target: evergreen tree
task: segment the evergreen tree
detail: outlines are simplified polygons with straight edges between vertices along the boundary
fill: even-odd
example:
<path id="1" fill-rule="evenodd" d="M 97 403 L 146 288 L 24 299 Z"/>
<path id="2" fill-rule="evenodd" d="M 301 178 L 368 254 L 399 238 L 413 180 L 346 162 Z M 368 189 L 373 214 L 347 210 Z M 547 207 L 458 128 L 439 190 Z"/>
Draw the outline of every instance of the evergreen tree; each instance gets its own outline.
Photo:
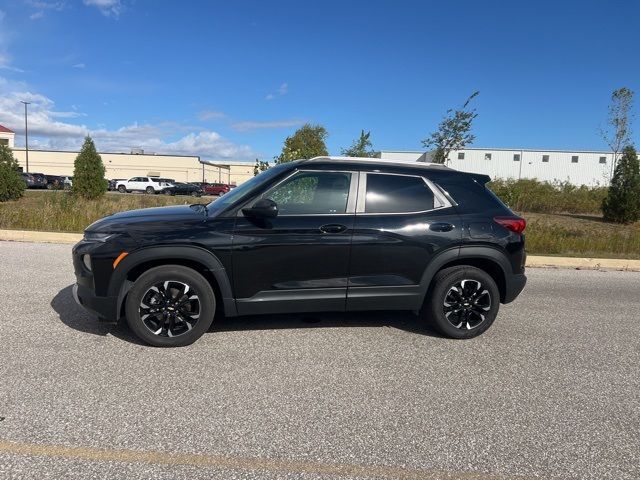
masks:
<path id="1" fill-rule="evenodd" d="M 108 187 L 108 183 L 105 179 L 105 169 L 101 157 L 97 152 L 93 140 L 87 135 L 81 150 L 74 163 L 73 192 L 76 195 L 83 198 L 92 199 L 98 198 L 106 192 Z"/>
<path id="2" fill-rule="evenodd" d="M 26 185 L 19 171 L 19 166 L 13 155 L 11 149 L 5 145 L 0 145 L 0 202 L 19 199 L 23 195 Z"/>
<path id="3" fill-rule="evenodd" d="M 631 146 L 628 146 L 623 149 L 623 153 L 616 166 L 613 178 L 610 185 L 607 196 L 604 200 L 602 207 L 605 220 L 620 223 L 629 223 L 637 221 L 640 217 L 640 163 L 635 149 Z"/>

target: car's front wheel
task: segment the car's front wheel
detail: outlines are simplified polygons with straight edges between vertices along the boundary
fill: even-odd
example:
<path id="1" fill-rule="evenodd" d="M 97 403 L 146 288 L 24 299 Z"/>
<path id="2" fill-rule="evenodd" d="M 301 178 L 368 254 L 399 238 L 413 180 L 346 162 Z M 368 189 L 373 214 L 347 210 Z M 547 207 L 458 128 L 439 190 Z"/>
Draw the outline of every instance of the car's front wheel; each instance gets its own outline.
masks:
<path id="1" fill-rule="evenodd" d="M 489 328 L 496 318 L 499 309 L 500 297 L 498 288 L 492 277 L 484 271 L 471 266 L 454 266 L 440 271 L 436 274 L 430 296 L 425 302 L 424 314 L 434 327 L 447 337 L 458 339 L 466 339 L 475 337 L 481 334 Z"/>
<path id="2" fill-rule="evenodd" d="M 142 274 L 135 282 L 128 294 L 125 307 L 127 323 L 133 332 L 142 340 L 151 345 L 161 347 L 175 347 L 189 345 L 202 336 L 209 328 L 213 320 L 216 308 L 215 296 L 210 284 L 201 274 L 192 269 L 178 265 L 166 265 L 153 268 Z"/>
<path id="3" fill-rule="evenodd" d="M 153 187 L 149 186 L 147 188 L 146 186 L 145 192 L 148 194 L 153 194 L 155 193 L 155 189 Z"/>
<path id="4" fill-rule="evenodd" d="M 123 185 L 119 185 L 121 186 L 118 186 L 117 190 L 121 193 L 126 193 L 126 187 Z"/>

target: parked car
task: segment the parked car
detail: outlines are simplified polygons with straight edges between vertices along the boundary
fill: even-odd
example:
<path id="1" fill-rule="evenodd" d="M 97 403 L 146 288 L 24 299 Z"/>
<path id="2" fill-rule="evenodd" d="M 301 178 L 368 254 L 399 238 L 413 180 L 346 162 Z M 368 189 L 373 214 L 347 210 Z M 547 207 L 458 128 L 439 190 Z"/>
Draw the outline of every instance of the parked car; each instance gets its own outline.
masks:
<path id="1" fill-rule="evenodd" d="M 64 189 L 64 179 L 62 176 L 50 175 L 45 175 L 47 182 L 46 188 L 51 190 L 52 189 Z"/>
<path id="2" fill-rule="evenodd" d="M 202 196 L 203 192 L 202 188 L 200 186 L 193 184 L 181 182 L 176 182 L 168 186 L 167 186 L 162 189 L 162 193 L 168 195 L 189 195 L 198 197 Z"/>
<path id="3" fill-rule="evenodd" d="M 22 178 L 27 188 L 35 188 L 35 181 L 34 176 L 30 174 L 25 172 L 20 172 Z"/>
<path id="4" fill-rule="evenodd" d="M 227 316 L 296 312 L 386 310 L 418 311 L 421 319 L 432 324 L 445 336 L 460 339 L 475 337 L 488 329 L 496 318 L 500 303 L 511 303 L 525 287 L 525 223 L 486 188 L 489 176 L 460 172 L 441 165 L 420 163 L 402 164 L 381 160 L 319 158 L 282 163 L 256 176 L 208 205 L 199 204 L 147 209 L 116 213 L 90 225 L 72 252 L 77 283 L 73 290 L 78 303 L 104 320 L 115 322 L 123 315 L 133 332 L 146 343 L 158 346 L 180 346 L 192 343 L 208 330 L 217 311 Z"/>
<path id="5" fill-rule="evenodd" d="M 195 184 L 199 185 L 203 189 L 204 194 L 209 195 L 215 195 L 220 196 L 230 191 L 229 185 L 221 183 L 196 182 Z"/>
<path id="6" fill-rule="evenodd" d="M 108 181 L 108 190 L 111 191 L 116 191 L 118 183 L 120 183 L 126 181 L 126 179 L 113 179 Z"/>
<path id="7" fill-rule="evenodd" d="M 42 189 L 47 188 L 47 179 L 45 175 L 41 173 L 30 173 L 33 179 L 33 185 L 28 187 L 31 188 L 37 188 Z"/>
<path id="8" fill-rule="evenodd" d="M 175 179 L 160 177 L 150 177 L 153 178 L 156 182 L 163 183 L 167 183 L 171 184 L 175 183 Z"/>
<path id="9" fill-rule="evenodd" d="M 128 180 L 124 180 L 117 182 L 117 189 L 120 193 L 140 191 L 148 194 L 152 194 L 160 192 L 165 188 L 171 186 L 171 184 L 166 182 L 160 181 L 160 179 L 153 177 L 134 177 Z"/>

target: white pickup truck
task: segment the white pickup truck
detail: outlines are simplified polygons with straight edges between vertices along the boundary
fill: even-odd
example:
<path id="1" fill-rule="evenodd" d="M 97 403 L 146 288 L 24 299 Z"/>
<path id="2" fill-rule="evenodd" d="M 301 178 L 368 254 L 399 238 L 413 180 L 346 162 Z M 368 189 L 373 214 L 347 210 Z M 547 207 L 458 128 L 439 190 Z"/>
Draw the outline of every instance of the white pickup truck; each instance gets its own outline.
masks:
<path id="1" fill-rule="evenodd" d="M 144 192 L 148 194 L 153 194 L 161 192 L 165 188 L 173 186 L 172 184 L 153 177 L 134 177 L 127 180 L 122 180 L 117 183 L 117 189 L 120 193 L 124 193 L 137 191 Z"/>

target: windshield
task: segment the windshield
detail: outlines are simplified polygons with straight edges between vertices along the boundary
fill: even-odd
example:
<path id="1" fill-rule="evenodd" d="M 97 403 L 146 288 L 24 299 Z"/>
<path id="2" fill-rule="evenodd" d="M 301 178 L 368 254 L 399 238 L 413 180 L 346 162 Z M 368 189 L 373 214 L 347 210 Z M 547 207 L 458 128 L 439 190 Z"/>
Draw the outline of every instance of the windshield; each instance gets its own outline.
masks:
<path id="1" fill-rule="evenodd" d="M 284 170 L 290 168 L 290 163 L 288 164 L 282 164 L 272 167 L 249 180 L 243 183 L 239 186 L 230 190 L 229 192 L 210 203 L 207 207 L 210 213 L 210 214 L 219 211 L 232 204 L 260 186 L 268 182 L 278 175 Z"/>

